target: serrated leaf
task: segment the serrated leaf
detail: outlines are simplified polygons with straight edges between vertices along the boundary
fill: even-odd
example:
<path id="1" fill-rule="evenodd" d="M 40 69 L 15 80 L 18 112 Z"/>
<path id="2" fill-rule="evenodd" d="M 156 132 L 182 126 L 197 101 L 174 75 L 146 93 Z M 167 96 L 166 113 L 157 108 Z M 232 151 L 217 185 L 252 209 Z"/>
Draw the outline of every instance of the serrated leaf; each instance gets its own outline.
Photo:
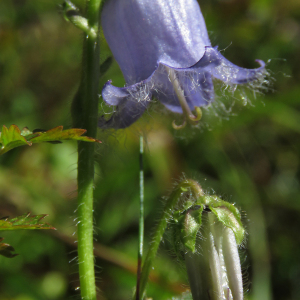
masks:
<path id="1" fill-rule="evenodd" d="M 84 129 L 73 128 L 71 129 L 63 130 L 63 126 L 59 126 L 54 128 L 47 131 L 34 132 L 39 135 L 38 136 L 31 138 L 30 136 L 29 140 L 33 143 L 46 142 L 54 141 L 69 140 L 77 140 L 89 142 L 95 142 L 102 143 L 98 140 L 90 137 L 85 136 L 81 136 L 87 131 Z"/>
<path id="2" fill-rule="evenodd" d="M 89 142 L 95 142 L 102 143 L 99 140 L 85 136 L 81 136 L 87 131 L 84 129 L 73 128 L 71 129 L 63 130 L 63 126 L 59 126 L 54 128 L 47 131 L 37 130 L 33 132 L 26 127 L 21 131 L 18 126 L 12 125 L 8 128 L 3 124 L 2 131 L 0 134 L 0 142 L 1 146 L 0 151 L 0 155 L 1 155 L 14 148 L 25 145 L 31 146 L 34 143 L 46 142 L 55 143 L 59 142 L 63 140 L 75 140 Z"/>
<path id="3" fill-rule="evenodd" d="M 38 215 L 32 215 L 31 217 L 30 213 L 29 213 L 10 219 L 8 219 L 8 218 L 0 220 L 0 231 L 9 230 L 16 230 L 25 229 L 29 230 L 38 229 L 55 229 L 54 227 L 47 223 L 41 223 L 41 220 L 45 218 L 48 215 L 44 214 Z"/>
<path id="4" fill-rule="evenodd" d="M 15 251 L 13 247 L 10 245 L 6 243 L 0 243 L 0 255 L 4 256 L 8 258 L 12 258 L 18 255 L 18 254 L 11 253 Z M 0 237 L 0 242 L 4 241 L 2 240 L 4 239 Z"/>
<path id="5" fill-rule="evenodd" d="M 30 146 L 33 144 L 29 141 L 27 141 L 25 137 L 21 135 L 21 132 L 17 125 L 12 125 L 8 128 L 4 125 L 3 125 L 1 134 L 0 138 L 0 142 L 2 145 L 0 151 L 0 155 L 16 147 L 23 146 L 21 145 L 26 145 Z"/>

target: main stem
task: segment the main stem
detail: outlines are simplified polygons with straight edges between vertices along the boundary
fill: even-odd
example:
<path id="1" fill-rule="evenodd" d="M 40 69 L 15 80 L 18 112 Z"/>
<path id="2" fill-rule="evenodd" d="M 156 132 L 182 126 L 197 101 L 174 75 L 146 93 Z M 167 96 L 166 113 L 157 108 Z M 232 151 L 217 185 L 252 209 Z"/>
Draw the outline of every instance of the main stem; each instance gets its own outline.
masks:
<path id="1" fill-rule="evenodd" d="M 78 257 L 80 282 L 81 298 L 85 300 L 96 300 L 96 289 L 94 267 L 93 240 L 93 210 L 94 176 L 94 143 L 90 143 L 78 142 L 78 222 L 77 226 L 78 234 Z M 82 72 L 81 83 L 79 93 L 78 104 L 81 109 L 80 126 L 87 130 L 87 135 L 91 137 L 96 137 L 97 130 L 98 94 L 99 72 L 99 34 L 95 35 L 85 35 L 83 50 Z M 99 16 L 101 0 L 87 0 L 87 15 L 88 23 L 91 29 L 98 33 L 99 31 Z"/>

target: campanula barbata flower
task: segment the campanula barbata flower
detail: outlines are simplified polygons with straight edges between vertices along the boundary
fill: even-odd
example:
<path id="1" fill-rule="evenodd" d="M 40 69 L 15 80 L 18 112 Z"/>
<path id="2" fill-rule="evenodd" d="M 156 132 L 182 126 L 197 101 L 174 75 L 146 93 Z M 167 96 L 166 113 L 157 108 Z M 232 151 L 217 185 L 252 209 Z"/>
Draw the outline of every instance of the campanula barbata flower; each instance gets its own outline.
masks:
<path id="1" fill-rule="evenodd" d="M 105 128 L 124 128 L 129 126 L 141 116 L 149 104 L 152 97 L 156 98 L 169 110 L 176 113 L 183 113 L 188 121 L 196 123 L 201 116 L 200 107 L 210 104 L 214 99 L 214 93 L 213 78 L 219 79 L 227 85 L 243 84 L 263 78 L 265 70 L 263 61 L 257 61 L 261 66 L 256 69 L 247 69 L 236 66 L 223 57 L 216 47 L 212 47 L 200 8 L 196 0 L 109 0 L 105 3 L 102 13 L 102 24 L 104 35 L 111 50 L 124 75 L 126 83 L 126 87 L 116 87 L 112 85 L 111 81 L 107 82 L 102 91 L 102 97 L 108 105 L 116 106 L 116 110 L 110 119 L 106 120 L 102 117 L 99 121 L 99 126 Z"/>

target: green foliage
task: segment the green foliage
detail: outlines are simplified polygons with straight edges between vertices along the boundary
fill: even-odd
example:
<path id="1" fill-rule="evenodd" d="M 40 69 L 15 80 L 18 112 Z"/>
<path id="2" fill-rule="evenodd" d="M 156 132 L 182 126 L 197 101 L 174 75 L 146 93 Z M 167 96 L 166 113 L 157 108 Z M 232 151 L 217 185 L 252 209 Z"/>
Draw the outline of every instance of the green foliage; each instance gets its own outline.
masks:
<path id="1" fill-rule="evenodd" d="M 55 229 L 55 228 L 47 223 L 41 223 L 41 220 L 48 216 L 44 214 L 40 215 L 32 215 L 31 217 L 30 213 L 28 213 L 11 219 L 7 218 L 3 219 L 0 220 L 0 231 L 14 230 L 27 229 L 25 230 L 32 229 L 30 230 L 37 229 Z"/>
<path id="2" fill-rule="evenodd" d="M 39 130 L 39 129 L 32 132 L 26 127 L 21 131 L 16 125 L 11 125 L 8 129 L 4 124 L 0 133 L 0 144 L 2 145 L 0 151 L 0 155 L 1 155 L 14 148 L 24 145 L 30 146 L 34 143 L 49 142 L 58 143 L 63 140 L 75 140 L 89 142 L 96 142 L 100 143 L 100 141 L 96 139 L 84 136 L 81 136 L 87 131 L 84 129 L 79 129 L 75 128 L 63 130 L 63 126 L 59 126 L 49 130 L 45 131 Z"/>
<path id="3" fill-rule="evenodd" d="M 27 140 L 26 139 L 22 134 L 20 130 L 17 126 L 13 125 L 12 125 L 8 128 L 4 125 L 3 125 L 1 134 L 0 135 L 0 142 L 2 145 L 0 154 L 3 154 L 8 151 L 16 147 L 24 145 L 28 145 L 30 146 L 33 144 Z"/>
<path id="4" fill-rule="evenodd" d="M 251 89 L 225 94 L 224 87 L 216 88 L 216 102 L 227 100 L 227 106 L 209 114 L 204 109 L 200 129 L 187 127 L 183 132 L 174 131 L 170 125 L 177 115 L 161 112 L 162 106 L 150 108 L 141 121 L 130 129 L 115 133 L 98 132 L 103 142 L 96 158 L 96 180 L 100 182 L 95 184 L 95 237 L 99 244 L 106 246 L 106 257 L 96 257 L 96 264 L 101 266 L 99 286 L 102 290 L 101 297 L 108 299 L 130 299 L 135 280 L 137 240 L 139 144 L 137 131 L 142 128 L 146 131 L 145 164 L 145 215 L 146 249 L 150 242 L 149 234 L 156 222 L 157 212 L 161 210 L 163 197 L 183 173 L 198 180 L 210 194 L 220 195 L 240 209 L 248 234 L 245 249 L 241 254 L 250 287 L 247 297 L 251 300 L 287 300 L 300 299 L 299 281 L 300 173 L 299 152 L 300 88 L 299 1 L 201 1 L 201 6 L 213 45 L 218 45 L 225 57 L 243 67 L 255 67 L 254 59 L 271 60 L 267 67 L 275 80 L 270 89 L 254 95 Z M 56 123 L 70 129 L 70 104 L 78 88 L 80 63 L 82 56 L 82 36 L 79 30 L 65 21 L 58 8 L 62 0 L 46 1 L 22 1 L 0 0 L 0 124 L 18 124 L 20 128 L 52 128 Z M 74 211 L 76 207 L 76 143 L 64 143 L 59 145 L 41 144 L 37 147 L 21 147 L 0 157 L 0 215 L 18 215 L 29 210 L 34 214 L 47 213 L 50 222 L 69 238 L 75 232 Z M 0 289 L 2 298 L 16 300 L 21 299 L 40 300 L 78 298 L 76 269 L 74 239 L 70 242 L 66 237 L 49 235 L 59 231 L 22 231 L 17 233 L 1 232 L 6 241 L 15 247 L 20 255 L 11 260 L 0 256 Z M 171 253 L 168 240 L 164 239 L 155 262 L 147 293 L 154 299 L 165 300 L 182 294 L 187 288 L 186 276 Z M 50 295 L 43 289 L 43 283 L 52 271 L 61 274 L 67 287 L 60 295 Z M 115 60 L 99 82 L 99 94 L 104 83 L 111 78 L 116 86 L 125 86 L 122 74 Z M 102 35 L 101 44 L 102 49 L 101 62 L 111 55 Z M 243 95 L 253 104 L 244 107 L 241 103 Z M 117 250 L 123 254 L 122 264 L 112 250 Z M 101 102 L 98 111 L 111 112 Z M 83 9 L 82 1 L 76 0 L 73 4 Z M 180 124 L 180 116 L 176 123 Z"/>
<path id="5" fill-rule="evenodd" d="M 45 229 L 54 229 L 55 231 L 55 228 L 47 223 L 41 223 L 41 220 L 45 218 L 48 215 L 42 214 L 44 215 L 32 215 L 31 217 L 30 213 L 28 213 L 23 215 L 10 219 L 7 217 L 1 219 L 0 222 L 0 231 L 22 230 Z M 13 247 L 11 245 L 4 243 L 0 243 L 0 255 L 10 258 L 12 258 L 18 255 L 18 254 L 11 253 L 15 251 Z M 0 237 L 0 242 L 4 239 Z"/>

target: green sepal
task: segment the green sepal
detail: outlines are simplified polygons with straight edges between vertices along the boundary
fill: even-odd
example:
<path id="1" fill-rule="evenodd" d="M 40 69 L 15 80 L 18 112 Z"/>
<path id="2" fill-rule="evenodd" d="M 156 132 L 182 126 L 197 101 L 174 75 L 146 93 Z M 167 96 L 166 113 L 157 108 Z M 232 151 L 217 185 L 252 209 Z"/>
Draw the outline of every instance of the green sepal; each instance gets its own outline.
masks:
<path id="1" fill-rule="evenodd" d="M 184 226 L 181 231 L 182 236 L 185 247 L 194 253 L 196 250 L 196 242 L 197 234 L 202 224 L 202 214 L 204 207 L 202 204 L 195 209 L 191 208 L 186 214 L 183 226 Z"/>
<path id="2" fill-rule="evenodd" d="M 189 209 L 194 205 L 194 202 L 190 200 L 188 200 L 185 202 L 184 203 L 180 210 L 176 210 L 173 214 L 173 219 L 176 223 L 180 221 L 178 220 L 181 219 L 183 215 L 183 213 L 187 211 Z M 184 192 L 188 191 L 183 189 L 182 188 L 183 192 Z"/>
<path id="3" fill-rule="evenodd" d="M 179 234 L 181 243 L 190 251 L 194 253 L 196 250 L 196 242 L 197 234 L 202 224 L 202 214 L 204 207 L 203 205 L 196 205 L 198 206 L 194 206 L 183 212 L 175 212 L 174 215 L 182 214 L 174 221 L 178 224 L 177 225 L 178 230 L 176 230 L 176 235 Z"/>
<path id="4" fill-rule="evenodd" d="M 195 204 L 204 205 L 216 215 L 217 219 L 227 227 L 231 228 L 234 232 L 237 244 L 240 245 L 244 238 L 245 234 L 245 230 L 242 224 L 241 220 L 241 216 L 238 209 L 232 204 L 223 200 L 216 196 L 205 195 L 198 198 Z"/>
<path id="5" fill-rule="evenodd" d="M 244 238 L 245 234 L 245 230 L 242 224 L 241 220 L 241 216 L 238 210 L 234 205 L 220 199 L 216 200 L 218 201 L 213 201 L 209 204 L 209 208 L 215 215 L 220 222 L 224 224 L 224 226 L 231 228 L 235 236 L 237 244 L 240 245 L 242 242 Z"/>

